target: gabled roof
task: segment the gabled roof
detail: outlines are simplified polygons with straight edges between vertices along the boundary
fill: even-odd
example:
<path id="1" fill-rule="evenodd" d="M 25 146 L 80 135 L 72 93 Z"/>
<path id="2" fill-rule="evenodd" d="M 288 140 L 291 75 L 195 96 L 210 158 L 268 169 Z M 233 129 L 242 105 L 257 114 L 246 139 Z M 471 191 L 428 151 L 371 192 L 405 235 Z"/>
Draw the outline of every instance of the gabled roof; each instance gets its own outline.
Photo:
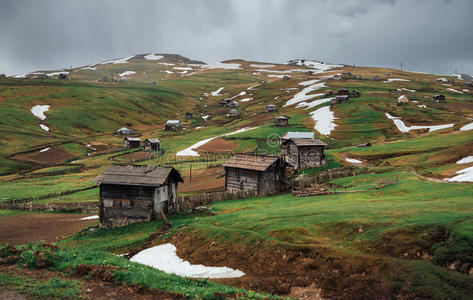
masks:
<path id="1" fill-rule="evenodd" d="M 133 165 L 123 166 L 118 166 L 112 165 L 100 175 L 95 178 L 94 182 L 101 184 L 119 184 L 126 185 L 149 186 L 158 186 L 163 184 L 169 176 L 173 176 L 176 182 L 183 182 L 181 175 L 178 171 L 171 167 L 149 166 L 137 166 Z"/>
<path id="2" fill-rule="evenodd" d="M 160 143 L 159 139 L 155 138 L 149 138 L 144 141 L 147 141 L 151 143 Z"/>
<path id="3" fill-rule="evenodd" d="M 117 132 L 120 131 L 134 131 L 131 129 L 129 129 L 125 127 L 123 127 L 119 129 L 118 128 Z"/>
<path id="4" fill-rule="evenodd" d="M 260 171 L 264 171 L 272 165 L 277 161 L 281 160 L 283 164 L 285 162 L 278 157 L 272 156 L 245 155 L 243 154 L 238 154 L 231 157 L 228 161 L 223 164 L 224 167 L 230 167 L 244 169 Z"/>
<path id="5" fill-rule="evenodd" d="M 327 144 L 322 141 L 318 139 L 310 139 L 302 138 L 304 139 L 294 138 L 296 139 L 291 139 L 296 145 L 297 146 L 327 146 Z"/>
<path id="6" fill-rule="evenodd" d="M 288 120 L 288 117 L 284 116 L 279 116 L 275 119 Z"/>
<path id="7" fill-rule="evenodd" d="M 167 120 L 166 124 L 171 125 L 180 125 L 180 121 L 178 120 Z"/>
<path id="8" fill-rule="evenodd" d="M 314 133 L 312 132 L 288 132 L 280 138 L 285 139 L 293 139 L 297 138 L 302 139 L 313 139 L 314 137 Z"/>
<path id="9" fill-rule="evenodd" d="M 123 139 L 125 140 L 137 142 L 141 142 L 140 138 L 134 137 L 127 137 Z"/>

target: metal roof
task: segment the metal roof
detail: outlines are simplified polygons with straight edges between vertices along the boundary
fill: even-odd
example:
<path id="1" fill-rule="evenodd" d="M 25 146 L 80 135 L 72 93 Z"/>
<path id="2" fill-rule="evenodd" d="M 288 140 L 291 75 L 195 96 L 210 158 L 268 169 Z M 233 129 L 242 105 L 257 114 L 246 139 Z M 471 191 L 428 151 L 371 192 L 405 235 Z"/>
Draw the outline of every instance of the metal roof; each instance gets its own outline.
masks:
<path id="1" fill-rule="evenodd" d="M 127 185 L 150 186 L 158 186 L 163 184 L 170 175 L 174 176 L 177 182 L 183 182 L 181 175 L 178 171 L 171 167 L 149 166 L 137 166 L 133 165 L 123 166 L 118 166 L 112 165 L 100 175 L 95 178 L 94 182 L 101 184 L 118 184 Z"/>
<path id="2" fill-rule="evenodd" d="M 159 139 L 155 138 L 149 138 L 144 141 L 149 141 L 151 143 L 160 143 Z"/>
<path id="3" fill-rule="evenodd" d="M 180 125 L 180 121 L 178 120 L 167 120 L 166 124 L 171 125 Z"/>
<path id="4" fill-rule="evenodd" d="M 282 139 L 296 139 L 294 138 L 303 139 L 314 139 L 314 133 L 312 132 L 287 132 L 286 134 L 282 136 Z"/>
<path id="5" fill-rule="evenodd" d="M 228 161 L 223 164 L 224 167 L 230 167 L 244 169 L 260 171 L 264 171 L 274 163 L 281 158 L 278 157 L 270 156 L 246 155 L 242 154 L 238 154 L 231 157 Z"/>
<path id="6" fill-rule="evenodd" d="M 300 139 L 298 138 L 294 138 L 296 139 L 291 139 L 296 145 L 297 146 L 327 146 L 327 144 L 322 141 L 318 139 L 310 139 L 304 138 Z"/>
<path id="7" fill-rule="evenodd" d="M 284 116 L 279 116 L 275 119 L 281 119 L 288 120 L 288 117 Z"/>
<path id="8" fill-rule="evenodd" d="M 139 142 L 141 142 L 140 138 L 134 137 L 126 137 L 124 140 Z"/>

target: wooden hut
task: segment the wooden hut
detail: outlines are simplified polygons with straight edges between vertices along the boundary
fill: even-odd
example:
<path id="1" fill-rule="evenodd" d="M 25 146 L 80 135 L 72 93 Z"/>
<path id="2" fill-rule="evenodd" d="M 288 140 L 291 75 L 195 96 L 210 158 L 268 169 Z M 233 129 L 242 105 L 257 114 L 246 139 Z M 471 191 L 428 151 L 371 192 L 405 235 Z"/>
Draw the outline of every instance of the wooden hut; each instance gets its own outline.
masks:
<path id="1" fill-rule="evenodd" d="M 166 131 L 175 130 L 179 129 L 181 126 L 181 124 L 179 120 L 167 120 L 167 121 L 164 128 Z"/>
<path id="2" fill-rule="evenodd" d="M 276 105 L 272 104 L 265 105 L 265 108 L 264 108 L 266 112 L 271 112 L 276 111 Z"/>
<path id="3" fill-rule="evenodd" d="M 283 78 L 283 80 L 290 80 L 291 77 L 287 75 L 284 75 Z"/>
<path id="4" fill-rule="evenodd" d="M 341 103 L 346 102 L 349 100 L 349 96 L 347 95 L 337 95 L 335 98 L 330 101 L 330 104 L 333 105 Z"/>
<path id="5" fill-rule="evenodd" d="M 115 132 L 118 134 L 124 135 L 133 134 L 133 130 L 131 129 L 129 129 L 125 127 L 119 129 Z"/>
<path id="6" fill-rule="evenodd" d="M 288 125 L 288 117 L 282 116 L 278 116 L 280 117 L 275 118 L 275 126 L 282 127 L 287 127 Z"/>
<path id="7" fill-rule="evenodd" d="M 433 101 L 438 103 L 445 102 L 445 96 L 441 94 L 437 94 L 439 95 L 434 95 L 432 99 L 433 99 Z"/>
<path id="8" fill-rule="evenodd" d="M 158 216 L 163 212 L 168 213 L 174 212 L 177 193 L 178 183 L 183 181 L 179 172 L 171 167 L 147 166 L 139 166 L 130 165 L 126 166 L 111 166 L 93 181 L 99 184 L 100 210 L 100 221 L 103 226 L 109 227 L 122 226 L 131 223 L 147 221 L 151 220 Z"/>
<path id="9" fill-rule="evenodd" d="M 159 151 L 160 149 L 160 143 L 159 139 L 155 138 L 149 138 L 144 141 L 144 150 L 147 151 Z"/>
<path id="10" fill-rule="evenodd" d="M 133 137 L 126 137 L 124 140 L 124 146 L 126 149 L 135 148 L 136 148 L 140 147 L 141 142 L 139 138 Z"/>
<path id="11" fill-rule="evenodd" d="M 314 132 L 287 132 L 281 139 L 281 155 L 287 163 L 297 170 L 325 166 L 326 162 L 326 158 L 324 154 L 324 149 L 326 145 L 323 141 L 314 138 Z"/>
<path id="12" fill-rule="evenodd" d="M 347 95 L 349 94 L 349 90 L 345 88 L 341 88 L 343 89 L 339 89 L 337 92 L 337 95 Z"/>
<path id="13" fill-rule="evenodd" d="M 234 109 L 231 109 L 229 112 L 228 116 L 231 117 L 238 117 L 239 115 L 238 110 Z"/>
<path id="14" fill-rule="evenodd" d="M 286 163 L 281 157 L 269 156 L 245 155 L 239 154 L 230 158 L 227 162 L 223 164 L 225 171 L 225 190 L 232 193 L 244 191 L 253 191 L 258 194 L 267 194 L 278 191 L 282 191 L 286 188 L 285 171 Z"/>

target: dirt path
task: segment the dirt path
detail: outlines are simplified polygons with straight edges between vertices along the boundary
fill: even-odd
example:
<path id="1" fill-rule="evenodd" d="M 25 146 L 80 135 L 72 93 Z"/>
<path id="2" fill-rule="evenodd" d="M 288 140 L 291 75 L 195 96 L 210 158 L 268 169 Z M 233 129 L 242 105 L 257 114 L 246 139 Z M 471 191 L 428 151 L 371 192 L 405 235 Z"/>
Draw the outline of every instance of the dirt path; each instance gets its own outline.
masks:
<path id="1" fill-rule="evenodd" d="M 44 213 L 26 213 L 10 216 L 0 217 L 0 245 L 7 243 L 12 244 L 21 244 L 33 241 L 37 241 L 54 242 L 94 224 L 98 224 L 98 220 L 79 220 L 86 215 L 66 214 Z"/>
<path id="2" fill-rule="evenodd" d="M 424 177 L 426 176 L 421 175 L 414 170 L 411 170 L 411 173 L 415 175 L 420 179 L 425 181 L 441 183 L 445 183 L 445 181 L 437 178 Z"/>

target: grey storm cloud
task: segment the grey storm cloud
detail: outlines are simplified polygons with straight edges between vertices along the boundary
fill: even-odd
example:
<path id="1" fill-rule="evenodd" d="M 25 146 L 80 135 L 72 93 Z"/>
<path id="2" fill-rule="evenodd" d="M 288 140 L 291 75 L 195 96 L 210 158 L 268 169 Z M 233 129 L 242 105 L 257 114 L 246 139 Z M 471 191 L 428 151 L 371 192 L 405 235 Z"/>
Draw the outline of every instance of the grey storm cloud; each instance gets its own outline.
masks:
<path id="1" fill-rule="evenodd" d="M 286 1 L 282 0 L 176 0 L 172 1 L 130 0 L 41 0 L 0 0 L 0 72 L 9 75 L 43 69 L 63 68 L 90 64 L 109 59 L 144 53 L 176 53 L 195 59 L 210 62 L 236 58 L 273 62 L 282 62 L 296 58 L 311 58 L 330 62 L 372 66 L 399 67 L 402 60 L 406 69 L 446 74 L 457 72 L 473 73 L 473 0 L 353 0 L 349 1 L 315 0 Z"/>

